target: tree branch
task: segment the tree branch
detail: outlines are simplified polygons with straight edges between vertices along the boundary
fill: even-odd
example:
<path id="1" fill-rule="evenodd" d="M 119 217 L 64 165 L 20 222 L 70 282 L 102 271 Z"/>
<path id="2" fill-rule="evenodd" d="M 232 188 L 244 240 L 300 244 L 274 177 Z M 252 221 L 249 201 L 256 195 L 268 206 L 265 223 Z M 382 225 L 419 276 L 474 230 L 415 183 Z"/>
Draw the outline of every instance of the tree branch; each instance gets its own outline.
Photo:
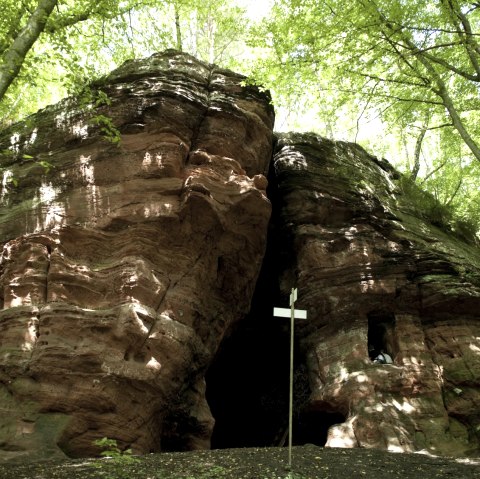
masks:
<path id="1" fill-rule="evenodd" d="M 375 0 L 371 0 L 371 4 L 375 7 L 377 15 L 383 23 L 385 28 L 393 35 L 399 35 L 405 47 L 412 52 L 424 68 L 429 76 L 429 78 L 422 76 L 400 50 L 398 53 L 400 58 L 422 79 L 429 85 L 434 93 L 438 95 L 452 120 L 454 127 L 477 160 L 480 162 L 480 148 L 467 130 L 459 114 L 449 93 L 445 83 L 431 62 L 428 53 L 421 53 L 418 48 L 408 36 L 403 33 L 402 28 L 395 28 L 380 10 Z M 395 50 L 397 48 L 394 40 L 385 31 L 385 39 Z"/>
<path id="2" fill-rule="evenodd" d="M 453 15 L 458 18 L 462 27 L 463 27 L 461 31 L 460 36 L 465 38 L 467 52 L 474 67 L 478 74 L 480 74 L 480 70 L 478 61 L 475 55 L 480 53 L 480 49 L 474 38 L 472 34 L 472 28 L 467 16 L 463 13 L 460 7 L 456 8 L 456 7 L 451 0 L 443 0 L 444 2 L 447 1 Z"/>
<path id="3" fill-rule="evenodd" d="M 430 120 L 430 111 L 427 110 L 425 113 L 424 121 L 419 134 L 416 141 L 414 153 L 414 166 L 411 172 L 410 178 L 415 181 L 417 177 L 420 167 L 420 157 L 422 144 L 428 128 L 428 124 Z"/>
<path id="4" fill-rule="evenodd" d="M 369 78 L 373 80 L 377 80 L 384 83 L 393 83 L 403 85 L 416 87 L 421 88 L 427 88 L 426 84 L 420 83 L 416 83 L 412 81 L 403 80 L 399 79 L 390 79 L 371 74 L 359 72 L 352 70 L 346 70 L 351 73 L 356 74 L 363 77 Z"/>
<path id="5" fill-rule="evenodd" d="M 431 61 L 442 66 L 451 71 L 468 80 L 476 82 L 480 82 L 480 71 L 473 75 L 458 68 L 454 66 L 442 59 L 428 53 L 425 53 L 418 49 L 414 54 L 417 55 L 422 54 Z"/>
<path id="6" fill-rule="evenodd" d="M 458 182 L 456 187 L 452 194 L 451 194 L 449 199 L 444 204 L 447 206 L 449 206 L 457 195 L 460 189 L 463 182 L 463 177 L 461 177 Z"/>
<path id="7" fill-rule="evenodd" d="M 447 160 L 444 160 L 440 165 L 426 175 L 425 176 L 422 180 L 420 184 L 421 185 L 423 184 L 432 176 L 447 164 Z"/>

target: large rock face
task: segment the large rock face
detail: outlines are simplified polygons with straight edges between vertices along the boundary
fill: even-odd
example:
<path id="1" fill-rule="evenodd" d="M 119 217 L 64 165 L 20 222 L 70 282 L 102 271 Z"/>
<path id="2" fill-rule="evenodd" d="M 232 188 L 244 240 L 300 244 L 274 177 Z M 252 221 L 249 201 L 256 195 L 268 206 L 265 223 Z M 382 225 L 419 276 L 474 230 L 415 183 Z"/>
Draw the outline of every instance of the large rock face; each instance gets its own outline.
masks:
<path id="1" fill-rule="evenodd" d="M 188 56 L 171 51 L 140 61 L 126 63 L 80 99 L 65 101 L 0 134 L 0 148 L 4 156 L 0 217 L 1 264 L 0 359 L 0 458 L 94 455 L 93 440 L 108 436 L 140 453 L 157 450 L 208 447 L 214 421 L 205 400 L 204 374 L 226 332 L 247 312 L 264 253 L 270 204 L 266 196 L 266 173 L 271 157 L 273 113 L 267 95 L 252 87 L 241 87 L 242 77 L 200 62 Z"/>
<path id="2" fill-rule="evenodd" d="M 374 447 L 396 451 L 427 450 L 436 454 L 462 455 L 480 452 L 480 253 L 478 247 L 470 246 L 421 217 L 427 201 L 417 205 L 405 194 L 398 176 L 389 165 L 370 156 L 357 145 L 333 142 L 310 135 L 286 135 L 279 138 L 274 161 L 278 190 L 277 229 L 284 239 L 283 260 L 285 264 L 280 281 L 286 306 L 291 286 L 297 286 L 299 293 L 297 307 L 308 309 L 308 320 L 297 320 L 297 332 L 308 369 L 311 392 L 306 408 L 312 418 L 330 413 L 346 420 L 329 428 L 327 446 L 350 447 Z M 393 356 L 393 365 L 374 364 L 371 358 L 382 348 Z"/>
<path id="3" fill-rule="evenodd" d="M 241 439 L 250 445 L 271 445 L 285 418 L 287 366 L 286 326 L 272 316 L 272 306 L 287 306 L 291 287 L 299 287 L 298 308 L 308 309 L 308 320 L 297 320 L 296 425 L 294 443 L 312 442 L 342 447 L 374 447 L 396 451 L 427 451 L 438 454 L 464 455 L 478 453 L 480 440 L 480 250 L 434 225 L 436 205 L 409 186 L 387 163 L 371 157 L 358 146 L 333 142 L 311 135 L 283 135 L 276 143 L 270 194 L 275 207 L 266 257 L 265 252 L 270 211 L 266 175 L 271 161 L 273 112 L 267 95 L 242 84 L 243 78 L 170 50 L 141 61 L 128 62 L 81 96 L 45 110 L 0 134 L 3 180 L 0 196 L 0 240 L 3 246 L 0 275 L 0 460 L 97 454 L 93 441 L 107 436 L 136 452 L 209 448 L 215 421 L 206 400 L 205 373 L 209 370 L 209 399 L 224 435 L 250 434 L 251 423 L 258 423 L 257 437 Z M 383 366 L 372 361 L 381 348 L 393 356 L 393 364 Z M 263 259 L 262 281 L 250 306 Z M 262 350 L 262 365 L 256 364 L 255 348 Z M 253 381 L 247 368 L 260 372 Z M 242 443 L 219 440 L 217 446 Z M 226 383 L 232 391 L 221 395 Z"/>

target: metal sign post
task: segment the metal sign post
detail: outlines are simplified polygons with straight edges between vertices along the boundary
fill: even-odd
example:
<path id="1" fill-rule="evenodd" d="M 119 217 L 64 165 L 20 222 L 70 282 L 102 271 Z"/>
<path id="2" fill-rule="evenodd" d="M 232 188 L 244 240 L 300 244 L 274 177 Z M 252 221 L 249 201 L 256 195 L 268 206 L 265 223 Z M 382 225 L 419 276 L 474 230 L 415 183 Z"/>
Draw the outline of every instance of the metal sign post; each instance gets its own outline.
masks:
<path id="1" fill-rule="evenodd" d="M 290 373 L 289 396 L 289 430 L 288 437 L 289 435 L 288 456 L 288 470 L 290 471 L 292 467 L 292 452 L 293 420 L 293 383 L 294 361 L 294 319 L 307 319 L 307 310 L 295 310 L 294 305 L 297 298 L 298 292 L 296 288 L 292 288 L 290 296 L 290 309 L 284 308 L 278 308 L 274 307 L 274 316 L 279 317 L 290 317 Z"/>

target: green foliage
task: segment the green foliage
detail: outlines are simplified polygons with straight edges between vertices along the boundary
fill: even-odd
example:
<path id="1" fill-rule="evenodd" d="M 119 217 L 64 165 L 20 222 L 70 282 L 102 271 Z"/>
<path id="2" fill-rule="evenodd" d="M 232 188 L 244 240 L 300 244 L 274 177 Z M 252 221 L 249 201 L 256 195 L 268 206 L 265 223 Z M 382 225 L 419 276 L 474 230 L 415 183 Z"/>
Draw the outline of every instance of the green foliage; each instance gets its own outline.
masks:
<path id="1" fill-rule="evenodd" d="M 464 240 L 471 243 L 478 243 L 480 238 L 476 235 L 479 229 L 479 224 L 476 219 L 468 218 L 463 219 L 459 217 L 454 207 L 450 204 L 446 204 L 441 202 L 432 194 L 424 190 L 407 176 L 403 175 L 397 180 L 396 180 L 405 198 L 405 203 L 412 211 L 416 216 L 425 220 L 447 232 L 453 233 Z"/>
<path id="2" fill-rule="evenodd" d="M 251 72 L 255 80 L 274 90 L 274 101 L 280 108 L 287 107 L 289 119 L 282 128 L 312 130 L 326 136 L 360 143 L 373 153 L 401 165 L 405 173 L 413 172 L 420 160 L 418 180 L 441 204 L 450 207 L 457 219 L 464 220 L 480 206 L 476 193 L 480 186 L 480 175 L 464 165 L 480 164 L 480 128 L 477 120 L 480 109 L 478 90 L 480 79 L 480 49 L 477 42 L 480 25 L 480 5 L 464 1 L 438 1 L 388 0 L 382 3 L 371 0 L 333 0 L 328 2 L 312 0 L 277 0 L 271 17 L 251 32 L 251 43 L 264 51 Z M 464 205 L 476 205 L 467 212 Z M 459 173 L 463 179 L 458 190 Z M 434 174 L 440 163 L 444 166 Z"/>
<path id="3" fill-rule="evenodd" d="M 48 174 L 51 168 L 52 169 L 54 167 L 50 162 L 43 160 L 39 160 L 38 163 L 39 164 L 44 168 L 45 172 L 45 174 Z"/>
<path id="4" fill-rule="evenodd" d="M 105 438 L 97 439 L 92 443 L 102 449 L 101 456 L 110 457 L 122 463 L 130 463 L 135 462 L 138 460 L 132 456 L 132 449 L 122 450 L 118 447 L 116 440 L 110 438 L 104 437 Z"/>
<path id="5" fill-rule="evenodd" d="M 181 479 L 208 479 L 213 477 L 216 478 L 229 478 L 230 471 L 224 467 L 219 465 L 214 465 L 210 467 L 206 471 L 198 472 L 194 475 L 188 475 Z"/>
<path id="6" fill-rule="evenodd" d="M 122 450 L 118 447 L 116 440 L 104 437 L 96 440 L 92 443 L 102 449 L 103 449 L 100 455 L 106 458 L 109 462 L 98 461 L 93 463 L 94 467 L 98 468 L 100 473 L 104 477 L 111 478 L 129 479 L 130 476 L 125 467 L 139 462 L 139 458 L 132 456 L 132 449 Z M 114 476 L 109 476 L 110 472 L 114 472 Z"/>
<path id="7" fill-rule="evenodd" d="M 423 190 L 409 178 L 405 176 L 401 176 L 397 181 L 403 194 L 407 198 L 407 203 L 411 206 L 414 213 L 418 216 L 426 220 L 439 227 L 447 227 L 451 221 L 453 215 L 447 206 L 443 205 L 432 195 Z"/>
<path id="8" fill-rule="evenodd" d="M 92 109 L 98 111 L 101 107 L 111 105 L 112 100 L 105 92 L 100 89 L 95 89 L 87 85 L 88 86 L 83 85 L 76 95 L 80 106 L 87 117 Z M 89 121 L 91 125 L 99 127 L 100 132 L 105 140 L 119 146 L 121 141 L 121 135 L 119 130 L 114 124 L 112 118 L 107 115 L 101 113 L 97 113 L 91 117 Z"/>
<path id="9" fill-rule="evenodd" d="M 244 54 L 246 47 L 243 39 L 249 23 L 244 8 L 232 1 L 212 0 L 201 2 L 190 0 L 124 0 L 120 3 L 116 0 L 64 0 L 51 14 L 44 33 L 36 42 L 26 57 L 21 74 L 10 87 L 7 95 L 0 103 L 0 126 L 16 121 L 33 112 L 68 95 L 76 95 L 84 86 L 93 80 L 108 73 L 127 59 L 147 56 L 152 53 L 176 47 L 175 12 L 179 14 L 184 50 L 204 60 L 214 62 L 224 67 L 237 68 L 243 67 L 243 60 L 237 57 Z M 28 19 L 29 14 L 26 8 L 33 8 L 37 3 L 33 0 L 24 3 L 7 0 L 0 21 L 0 54 L 7 48 Z"/>
<path id="10" fill-rule="evenodd" d="M 181 44 L 182 49 L 200 58 L 250 75 L 250 80 L 271 89 L 277 110 L 277 129 L 313 131 L 331 138 L 358 142 L 374 154 L 393 161 L 407 176 L 418 169 L 417 183 L 453 212 L 452 222 L 480 224 L 480 162 L 475 150 L 480 141 L 480 97 L 478 93 L 480 78 L 480 3 L 463 0 L 445 0 L 420 2 L 413 0 L 330 0 L 272 0 L 271 14 L 260 23 L 245 11 L 246 0 L 121 0 L 62 0 L 50 15 L 45 30 L 25 57 L 23 67 L 0 104 L 0 128 L 68 95 L 80 96 L 87 106 L 101 110 L 90 120 L 107 140 L 118 145 L 121 138 L 112 120 L 101 108 L 109 102 L 102 92 L 85 91 L 85 86 L 132 57 L 142 57 Z M 38 0 L 3 0 L 0 22 L 0 62 L 38 4 Z M 269 2 L 248 2 L 257 9 Z"/>
<path id="11" fill-rule="evenodd" d="M 90 120 L 92 124 L 100 127 L 100 131 L 104 139 L 116 145 L 120 145 L 121 137 L 119 130 L 115 126 L 111 118 L 105 115 L 99 114 L 94 116 Z"/>

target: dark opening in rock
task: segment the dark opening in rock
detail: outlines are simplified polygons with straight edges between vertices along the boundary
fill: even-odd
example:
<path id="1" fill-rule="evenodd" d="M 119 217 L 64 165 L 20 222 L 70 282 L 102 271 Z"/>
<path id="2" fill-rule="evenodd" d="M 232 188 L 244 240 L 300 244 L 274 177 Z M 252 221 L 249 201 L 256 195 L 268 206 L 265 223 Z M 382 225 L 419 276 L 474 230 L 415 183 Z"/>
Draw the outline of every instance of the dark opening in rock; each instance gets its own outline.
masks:
<path id="1" fill-rule="evenodd" d="M 373 311 L 367 315 L 368 319 L 368 341 L 369 357 L 373 360 L 382 351 L 387 353 L 393 358 L 396 352 L 395 341 L 395 318 L 394 313 L 382 311 Z"/>
<path id="2" fill-rule="evenodd" d="M 344 415 L 334 412 L 310 411 L 299 415 L 298 422 L 294 424 L 293 433 L 293 444 L 297 445 L 314 444 L 318 446 L 325 446 L 328 436 L 328 430 L 332 425 L 343 423 L 346 419 Z"/>
<path id="3" fill-rule="evenodd" d="M 272 321 L 266 320 L 264 326 L 256 328 L 250 319 L 247 324 L 241 326 L 224 344 L 216 360 L 207 374 L 207 398 L 215 423 L 212 439 L 212 448 L 259 447 L 272 445 L 288 411 L 288 336 Z M 270 322 L 271 328 L 266 325 Z"/>
<path id="4" fill-rule="evenodd" d="M 215 423 L 211 444 L 213 448 L 251 447 L 273 446 L 280 431 L 288 422 L 289 344 L 289 322 L 287 318 L 273 317 L 273 306 L 288 306 L 288 299 L 280 295 L 278 285 L 278 268 L 282 262 L 277 241 L 278 235 L 275 230 L 274 212 L 270 226 L 267 248 L 262 267 L 252 302 L 250 313 L 224 341 L 206 376 L 207 387 L 206 395 Z M 274 193 L 274 180 L 269 184 L 270 196 Z"/>
<path id="5" fill-rule="evenodd" d="M 212 448 L 250 447 L 272 446 L 277 434 L 288 414 L 289 342 L 289 319 L 273 317 L 273 308 L 277 301 L 288 303 L 288 299 L 279 297 L 274 258 L 270 241 L 254 295 L 250 313 L 223 342 L 215 360 L 206 376 L 207 387 L 206 395 L 215 423 L 212 439 Z"/>
<path id="6" fill-rule="evenodd" d="M 273 307 L 288 307 L 289 297 L 280 293 L 278 283 L 280 273 L 292 259 L 283 236 L 281 245 L 278 241 L 281 236 L 277 231 L 278 197 L 273 203 L 274 208 L 269 230 L 266 252 L 249 314 L 224 341 L 206 376 L 207 386 L 206 395 L 215 423 L 211 444 L 213 448 L 256 447 L 278 446 L 288 426 L 290 360 L 290 322 L 288 318 L 273 317 Z M 295 344 L 294 405 L 294 425 L 299 421 L 299 412 L 303 410 L 310 395 L 307 370 L 298 344 Z M 271 199 L 277 196 L 275 175 L 269 174 L 268 194 Z"/>

